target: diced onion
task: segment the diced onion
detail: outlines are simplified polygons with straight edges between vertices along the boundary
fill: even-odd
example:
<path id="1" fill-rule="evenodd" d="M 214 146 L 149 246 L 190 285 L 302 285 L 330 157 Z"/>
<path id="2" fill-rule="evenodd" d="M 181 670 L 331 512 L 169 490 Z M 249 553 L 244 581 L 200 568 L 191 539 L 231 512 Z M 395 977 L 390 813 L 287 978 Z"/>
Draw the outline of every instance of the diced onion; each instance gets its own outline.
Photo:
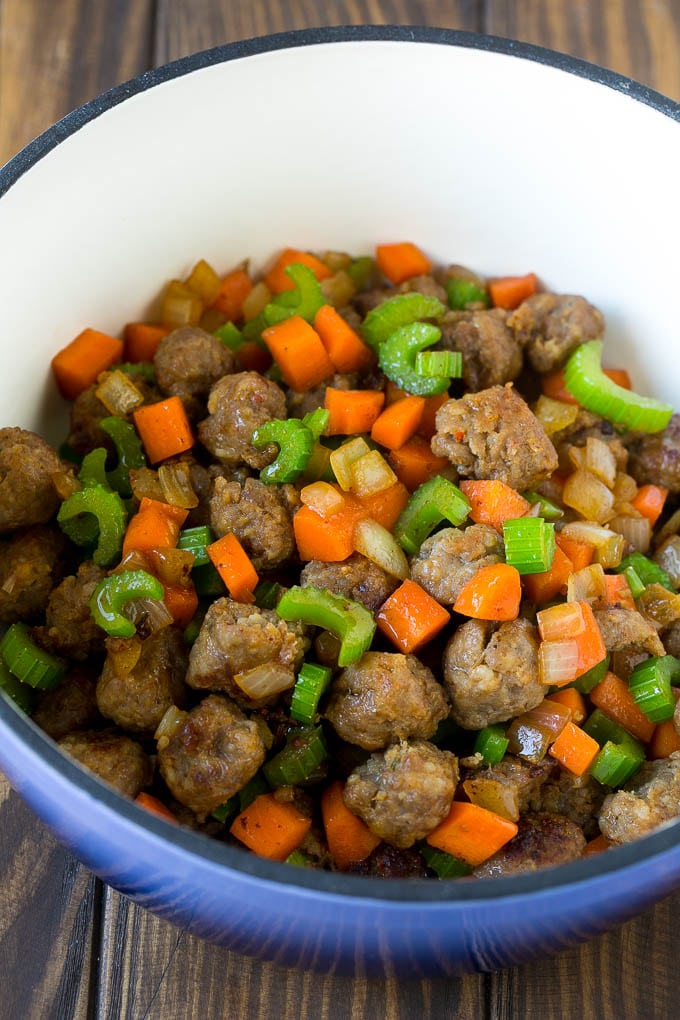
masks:
<path id="1" fill-rule="evenodd" d="M 178 280 L 173 280 L 168 284 L 163 297 L 161 307 L 161 320 L 165 325 L 176 327 L 199 324 L 203 309 L 203 303 L 197 294 Z"/>
<path id="2" fill-rule="evenodd" d="M 204 305 L 211 305 L 216 299 L 220 291 L 221 281 L 217 273 L 211 265 L 205 260 L 201 259 L 194 267 L 186 282 L 187 287 L 199 295 Z"/>
<path id="3" fill-rule="evenodd" d="M 322 292 L 327 302 L 337 308 L 342 308 L 348 304 L 354 295 L 356 289 L 352 280 L 347 271 L 343 268 L 333 273 L 333 275 L 321 281 L 320 286 Z"/>
<path id="4" fill-rule="evenodd" d="M 615 481 L 617 465 L 614 455 L 609 445 L 602 440 L 594 437 L 589 437 L 586 442 L 584 467 L 609 488 L 612 489 Z"/>
<path id="5" fill-rule="evenodd" d="M 363 456 L 370 452 L 370 448 L 364 439 L 360 437 L 356 437 L 344 443 L 330 454 L 331 467 L 338 483 L 343 491 L 349 491 L 352 485 L 352 475 L 351 468 L 353 463 Z"/>
<path id="6" fill-rule="evenodd" d="M 368 518 L 360 521 L 355 525 L 353 543 L 355 549 L 390 575 L 403 580 L 409 577 L 409 568 L 406 556 L 402 548 L 391 533 L 385 528 L 373 519 Z"/>
<path id="7" fill-rule="evenodd" d="M 556 641 L 545 641 L 541 643 L 539 650 L 539 675 L 541 683 L 547 686 L 561 686 L 574 680 L 578 671 L 579 653 L 578 643 L 574 640 Z"/>
<path id="8" fill-rule="evenodd" d="M 534 413 L 541 423 L 547 436 L 561 431 L 574 423 L 578 414 L 578 406 L 560 401 L 541 395 L 535 406 Z"/>
<path id="9" fill-rule="evenodd" d="M 199 505 L 199 501 L 192 484 L 190 466 L 186 461 L 177 461 L 162 465 L 158 468 L 158 479 L 163 495 L 163 501 L 171 505 L 186 509 L 191 509 Z"/>
<path id="10" fill-rule="evenodd" d="M 508 749 L 510 753 L 515 754 L 530 762 L 536 763 L 543 760 L 554 738 L 551 732 L 536 724 L 527 720 L 523 715 L 513 720 L 506 732 L 509 742 Z"/>
<path id="11" fill-rule="evenodd" d="M 653 558 L 656 563 L 670 576 L 673 583 L 676 588 L 680 588 L 680 536 L 674 535 L 668 538 L 658 549 Z"/>
<path id="12" fill-rule="evenodd" d="M 270 697 L 294 686 L 295 682 L 295 676 L 293 672 L 275 663 L 264 663 L 246 671 L 234 675 L 234 681 L 247 697 L 253 700 L 260 700 Z"/>
<path id="13" fill-rule="evenodd" d="M 271 292 L 264 281 L 258 281 L 253 287 L 244 300 L 242 306 L 242 312 L 244 320 L 248 322 L 257 316 L 269 302 L 271 298 Z"/>
<path id="14" fill-rule="evenodd" d="M 107 652 L 110 664 L 117 677 L 123 679 L 129 676 L 137 664 L 141 655 L 142 641 L 136 634 L 134 637 L 127 639 L 109 638 L 107 642 Z"/>
<path id="15" fill-rule="evenodd" d="M 75 475 L 70 470 L 52 472 L 50 476 L 53 485 L 57 494 L 61 500 L 65 500 L 75 492 L 79 490 L 81 486 Z"/>
<path id="16" fill-rule="evenodd" d="M 644 554 L 649 550 L 651 539 L 651 524 L 649 518 L 640 516 L 635 517 L 631 516 L 618 515 L 607 522 L 611 530 L 623 536 L 626 541 L 634 550 Z"/>
<path id="17" fill-rule="evenodd" d="M 618 566 L 624 554 L 625 548 L 625 541 L 622 535 L 592 521 L 577 521 L 566 524 L 562 529 L 561 533 L 566 537 L 592 545 L 596 551 L 595 555 L 596 561 L 606 569 Z"/>
<path id="18" fill-rule="evenodd" d="M 555 701 L 544 699 L 540 704 L 524 713 L 524 717 L 552 733 L 555 739 L 560 734 L 570 720 L 572 711 L 567 707 Z"/>
<path id="19" fill-rule="evenodd" d="M 180 709 L 176 706 L 172 705 L 166 711 L 160 721 L 154 734 L 154 738 L 157 742 L 158 749 L 161 750 L 168 746 L 169 742 L 182 725 L 188 714 L 187 712 Z"/>
<path id="20" fill-rule="evenodd" d="M 173 617 L 165 602 L 159 599 L 143 598 L 139 598 L 126 601 L 121 613 L 134 624 L 138 632 L 148 635 L 156 632 L 173 623 Z"/>
<path id="21" fill-rule="evenodd" d="M 372 450 L 352 463 L 350 467 L 351 479 L 351 489 L 360 497 L 369 497 L 385 490 L 395 484 L 398 480 L 396 475 L 383 456 L 378 450 Z"/>
<path id="22" fill-rule="evenodd" d="M 602 523 L 610 517 L 613 509 L 614 499 L 611 490 L 588 470 L 578 469 L 569 476 L 565 482 L 562 494 L 562 502 L 579 513 L 586 519 Z"/>
<path id="23" fill-rule="evenodd" d="M 303 487 L 300 493 L 301 502 L 313 510 L 323 518 L 327 518 L 340 511 L 346 503 L 344 496 L 330 483 L 322 481 L 317 481 Z"/>
<path id="24" fill-rule="evenodd" d="M 140 502 L 145 497 L 161 502 L 165 502 L 163 491 L 160 484 L 157 471 L 151 469 L 146 467 L 131 469 L 129 473 L 131 487 L 133 494 Z"/>
<path id="25" fill-rule="evenodd" d="M 576 637 L 585 630 L 585 623 L 581 606 L 576 602 L 569 602 L 550 607 L 537 613 L 537 622 L 541 638 L 545 641 L 552 642 Z"/>
<path id="26" fill-rule="evenodd" d="M 194 555 L 191 551 L 177 548 L 167 547 L 166 548 L 149 550 L 147 556 L 151 564 L 151 572 L 165 585 L 176 585 L 184 588 L 189 583 L 191 571 L 194 565 Z"/>
<path id="27" fill-rule="evenodd" d="M 638 489 L 637 483 L 633 477 L 624 472 L 617 472 L 615 479 L 614 484 L 612 489 L 616 506 L 625 502 L 629 502 L 634 499 Z"/>
<path id="28" fill-rule="evenodd" d="M 652 583 L 647 585 L 637 601 L 637 607 L 644 617 L 654 624 L 657 628 L 662 629 L 680 619 L 680 595 L 669 591 L 658 583 Z"/>
<path id="29" fill-rule="evenodd" d="M 567 602 L 579 602 L 583 601 L 592 602 L 606 597 L 606 587 L 604 570 L 601 564 L 593 564 L 572 573 L 569 577 L 567 583 Z"/>
<path id="30" fill-rule="evenodd" d="M 103 373 L 102 381 L 95 391 L 95 395 L 114 416 L 123 417 L 144 402 L 144 396 L 127 374 L 119 370 Z"/>

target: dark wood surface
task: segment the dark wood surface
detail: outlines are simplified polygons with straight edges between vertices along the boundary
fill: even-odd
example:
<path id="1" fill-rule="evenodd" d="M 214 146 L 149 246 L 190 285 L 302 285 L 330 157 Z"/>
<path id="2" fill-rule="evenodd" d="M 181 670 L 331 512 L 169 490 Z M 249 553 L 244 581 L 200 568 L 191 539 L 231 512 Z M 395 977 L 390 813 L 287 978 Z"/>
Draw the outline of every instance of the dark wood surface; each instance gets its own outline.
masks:
<path id="1" fill-rule="evenodd" d="M 544 961 L 491 974 L 444 980 L 356 981 L 284 970 L 207 945 L 160 921 L 101 884 L 55 843 L 0 776 L 0 1020 L 102 1020 L 254 1018 L 285 1020 L 349 1020 L 438 1018 L 564 1020 L 663 1020 L 680 1014 L 679 893 L 609 935 Z M 39 132 L 80 103 L 151 66 L 223 42 L 292 28 L 357 23 L 422 24 L 493 33 L 549 46 L 610 67 L 680 100 L 680 0 L 268 0 L 0 0 L 0 163 L 10 157 Z"/>

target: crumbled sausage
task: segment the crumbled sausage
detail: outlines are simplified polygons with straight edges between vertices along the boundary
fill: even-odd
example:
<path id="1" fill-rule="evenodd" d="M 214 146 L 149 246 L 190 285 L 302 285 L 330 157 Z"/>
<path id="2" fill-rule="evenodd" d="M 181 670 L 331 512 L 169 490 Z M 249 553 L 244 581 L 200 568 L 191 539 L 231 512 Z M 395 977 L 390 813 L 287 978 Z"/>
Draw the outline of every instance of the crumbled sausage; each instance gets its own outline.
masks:
<path id="1" fill-rule="evenodd" d="M 549 373 L 561 367 L 576 348 L 587 341 L 601 338 L 604 331 L 604 319 L 600 311 L 581 296 L 538 293 L 530 297 L 519 305 L 508 318 L 508 327 L 514 331 L 517 341 L 525 348 L 530 364 L 538 373 Z"/>
<path id="2" fill-rule="evenodd" d="M 318 587 L 361 603 L 373 612 L 377 611 L 398 586 L 400 582 L 359 553 L 353 553 L 349 558 L 341 562 L 328 563 L 314 560 L 309 561 L 302 570 L 300 578 L 300 585 Z"/>
<path id="3" fill-rule="evenodd" d="M 100 581 L 106 576 L 106 572 L 91 561 L 86 561 L 79 566 L 77 574 L 67 576 L 50 594 L 46 608 L 45 625 L 35 629 L 41 643 L 48 651 L 78 661 L 83 661 L 103 655 L 105 633 L 95 622 L 90 609 L 89 600 Z"/>
<path id="4" fill-rule="evenodd" d="M 503 541 L 497 530 L 486 524 L 474 524 L 464 529 L 446 528 L 436 532 L 423 542 L 417 554 L 411 561 L 411 578 L 440 603 L 453 605 L 465 584 L 483 567 L 505 561 Z"/>
<path id="5" fill-rule="evenodd" d="M 58 741 L 60 748 L 91 772 L 122 794 L 134 798 L 145 787 L 150 784 L 152 777 L 152 765 L 140 744 L 128 736 L 107 730 L 101 731 L 88 730 L 68 734 Z"/>
<path id="6" fill-rule="evenodd" d="M 486 861 L 474 869 L 473 874 L 476 878 L 487 878 L 529 872 L 566 863 L 581 858 L 586 841 L 580 828 L 566 816 L 548 813 L 527 813 L 519 819 L 517 834 L 504 847 Z"/>
<path id="7" fill-rule="evenodd" d="M 653 484 L 665 487 L 673 494 L 680 494 L 680 413 L 676 413 L 671 418 L 665 430 L 658 433 L 641 435 L 629 444 L 629 472 L 639 484 Z"/>
<path id="8" fill-rule="evenodd" d="M 358 662 L 346 668 L 333 682 L 328 703 L 324 713 L 342 739 L 368 750 L 376 750 L 396 741 L 407 737 L 427 739 L 433 735 L 439 723 L 448 715 L 449 707 L 442 687 L 435 679 L 433 673 L 414 656 L 385 652 L 366 652 Z"/>
<path id="9" fill-rule="evenodd" d="M 286 419 L 286 401 L 283 392 L 277 384 L 255 372 L 241 372 L 223 377 L 212 387 L 208 400 L 209 417 L 198 423 L 197 430 L 200 441 L 217 460 L 229 467 L 234 467 L 243 461 L 251 468 L 259 470 L 273 461 L 277 454 L 277 446 L 268 443 L 261 451 L 251 445 L 253 431 L 269 420 Z"/>
<path id="10" fill-rule="evenodd" d="M 264 484 L 257 479 L 247 478 L 242 484 L 217 477 L 210 500 L 210 524 L 218 537 L 232 532 L 240 541 L 257 571 L 270 570 L 289 562 L 295 555 L 296 549 L 292 521 L 293 512 L 299 505 L 299 495 L 293 485 Z"/>
<path id="11" fill-rule="evenodd" d="M 513 387 L 509 384 L 503 387 L 497 386 L 448 401 L 436 413 L 436 433 L 431 443 L 434 454 L 448 458 L 461 476 L 479 479 L 498 479 L 518 490 L 534 488 L 557 468 L 557 454 L 539 421 Z"/>
<path id="12" fill-rule="evenodd" d="M 381 843 L 368 857 L 349 866 L 346 870 L 351 873 L 369 876 L 381 879 L 427 878 L 427 870 L 422 857 L 418 850 L 414 848 L 402 849 L 397 848 L 387 843 Z"/>
<path id="13" fill-rule="evenodd" d="M 557 767 L 555 761 L 550 759 L 535 763 L 527 762 L 508 754 L 501 762 L 489 767 L 473 771 L 463 779 L 463 788 L 471 801 L 515 822 L 519 819 L 520 815 L 528 809 L 532 801 L 538 797 L 543 786 Z"/>
<path id="14" fill-rule="evenodd" d="M 176 627 L 165 627 L 151 635 L 139 644 L 139 658 L 131 670 L 121 668 L 125 652 L 130 653 L 131 647 L 138 639 L 107 639 L 108 654 L 96 690 L 98 708 L 102 715 L 118 724 L 122 728 L 133 733 L 152 735 L 165 713 L 172 705 L 183 706 L 185 699 L 184 677 L 188 662 L 188 653 L 182 633 Z"/>
<path id="15" fill-rule="evenodd" d="M 594 610 L 594 615 L 600 630 L 607 652 L 646 652 L 652 656 L 663 655 L 665 652 L 663 644 L 651 622 L 647 620 L 636 610 L 618 606 L 612 606 Z"/>
<path id="16" fill-rule="evenodd" d="M 536 629 L 527 619 L 520 618 L 499 625 L 479 620 L 470 620 L 460 626 L 449 640 L 445 649 L 443 665 L 445 683 L 452 707 L 451 715 L 463 728 L 477 730 L 494 723 L 507 720 L 538 705 L 546 694 L 547 688 L 540 682 L 538 672 L 538 634 Z"/>
<path id="17" fill-rule="evenodd" d="M 448 312 L 441 322 L 442 334 L 440 345 L 443 349 L 461 352 L 463 361 L 462 377 L 469 390 L 478 391 L 496 385 L 514 381 L 520 374 L 523 363 L 522 351 L 513 333 L 506 325 L 507 312 L 502 309 L 497 308 L 463 312 Z"/>
<path id="18" fill-rule="evenodd" d="M 241 789 L 253 777 L 265 760 L 265 749 L 257 724 L 251 720 L 228 698 L 217 695 L 209 695 L 190 711 L 166 743 L 159 741 L 158 752 L 158 768 L 172 794 L 178 801 L 191 809 L 200 819 L 213 811 Z"/>
<path id="19" fill-rule="evenodd" d="M 9 427 L 0 429 L 0 533 L 15 531 L 21 528 L 48 522 L 58 510 L 60 499 L 52 476 L 64 472 L 64 467 L 56 452 L 37 434 L 20 428 Z"/>
<path id="20" fill-rule="evenodd" d="M 213 385 L 224 376 L 234 371 L 234 357 L 230 349 L 215 336 L 195 326 L 186 326 L 174 330 L 161 340 L 153 359 L 159 389 L 163 394 L 180 396 L 189 415 L 193 419 L 205 413 L 205 403 Z"/>
<path id="21" fill-rule="evenodd" d="M 630 842 L 651 832 L 658 827 L 676 819 L 680 813 L 680 752 L 675 752 L 668 758 L 644 762 L 638 771 L 622 788 L 606 798 L 599 818 L 600 828 L 607 839 L 618 844 Z"/>
<path id="22" fill-rule="evenodd" d="M 67 671 L 56 686 L 41 693 L 36 707 L 32 714 L 33 721 L 53 739 L 59 741 L 68 734 L 80 730 L 96 728 L 102 721 L 96 702 L 96 679 L 86 670 L 81 667 L 76 667 Z"/>
<path id="23" fill-rule="evenodd" d="M 63 556 L 67 545 L 66 539 L 59 529 L 43 525 L 38 525 L 13 535 L 8 541 L 0 543 L 0 621 L 7 623 L 19 621 L 34 622 L 45 610 L 52 589 L 60 580 L 64 572 Z"/>
<path id="24" fill-rule="evenodd" d="M 607 789 L 586 773 L 582 776 L 578 777 L 563 768 L 556 768 L 539 790 L 536 797 L 532 799 L 531 806 L 534 810 L 565 816 L 579 826 L 588 840 L 600 834 L 597 819 Z"/>
<path id="25" fill-rule="evenodd" d="M 356 373 L 337 373 L 315 386 L 305 391 L 287 390 L 286 399 L 289 417 L 301 418 L 319 408 L 325 408 L 325 394 L 328 387 L 343 390 L 352 390 L 362 387 L 360 375 Z"/>
<path id="26" fill-rule="evenodd" d="M 354 770 L 348 778 L 344 792 L 344 801 L 351 811 L 361 817 L 372 832 L 398 848 L 408 848 L 431 832 L 448 815 L 459 775 L 456 756 L 425 741 L 403 742 L 393 745 L 385 751 L 372 754 L 368 761 Z"/>

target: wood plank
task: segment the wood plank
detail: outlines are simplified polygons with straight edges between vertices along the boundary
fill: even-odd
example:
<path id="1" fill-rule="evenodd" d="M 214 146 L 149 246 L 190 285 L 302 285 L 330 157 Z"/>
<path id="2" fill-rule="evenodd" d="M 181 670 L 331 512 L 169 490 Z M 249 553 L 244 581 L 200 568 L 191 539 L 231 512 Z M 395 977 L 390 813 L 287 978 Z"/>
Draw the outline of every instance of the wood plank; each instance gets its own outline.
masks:
<path id="1" fill-rule="evenodd" d="M 56 843 L 9 786 L 4 777 L 0 776 L 0 887 L 2 891 L 2 908 L 0 912 L 0 972 L 4 975 L 0 1015 L 9 1019 L 22 1018 L 29 1020 L 85 1020 L 89 1015 L 90 976 L 97 931 L 95 921 L 100 893 L 99 884 L 90 873 Z"/>
<path id="2" fill-rule="evenodd" d="M 132 77 L 149 67 L 153 0 L 59 0 L 3 0 L 0 4 L 0 163 L 6 161 L 35 136 L 74 108 L 115 84 Z"/>
<path id="3" fill-rule="evenodd" d="M 484 0 L 483 31 L 546 46 L 577 56 L 629 76 L 650 86 L 676 100 L 680 100 L 680 13 L 677 0 L 572 0 L 568 2 L 547 2 L 543 0 Z"/>

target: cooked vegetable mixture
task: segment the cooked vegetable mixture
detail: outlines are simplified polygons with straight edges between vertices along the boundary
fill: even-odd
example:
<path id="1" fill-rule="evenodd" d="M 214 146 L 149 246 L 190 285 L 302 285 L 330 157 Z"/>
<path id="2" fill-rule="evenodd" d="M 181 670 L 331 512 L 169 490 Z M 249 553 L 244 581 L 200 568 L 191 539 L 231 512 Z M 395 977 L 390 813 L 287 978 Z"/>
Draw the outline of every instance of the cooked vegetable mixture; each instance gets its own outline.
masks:
<path id="1" fill-rule="evenodd" d="M 205 260 L 163 290 L 156 321 L 127 323 L 121 340 L 88 327 L 52 359 L 54 378 L 71 405 L 70 433 L 59 452 L 22 428 L 0 428 L 0 621 L 0 685 L 70 756 L 146 810 L 272 860 L 381 877 L 483 878 L 553 866 L 635 839 L 676 818 L 680 811 L 680 421 L 669 406 L 633 393 L 625 367 L 602 368 L 604 317 L 584 297 L 546 292 L 535 275 L 485 280 L 460 265 L 437 266 L 413 243 L 380 244 L 371 258 L 285 249 L 259 277 L 244 262 L 221 278 Z"/>

